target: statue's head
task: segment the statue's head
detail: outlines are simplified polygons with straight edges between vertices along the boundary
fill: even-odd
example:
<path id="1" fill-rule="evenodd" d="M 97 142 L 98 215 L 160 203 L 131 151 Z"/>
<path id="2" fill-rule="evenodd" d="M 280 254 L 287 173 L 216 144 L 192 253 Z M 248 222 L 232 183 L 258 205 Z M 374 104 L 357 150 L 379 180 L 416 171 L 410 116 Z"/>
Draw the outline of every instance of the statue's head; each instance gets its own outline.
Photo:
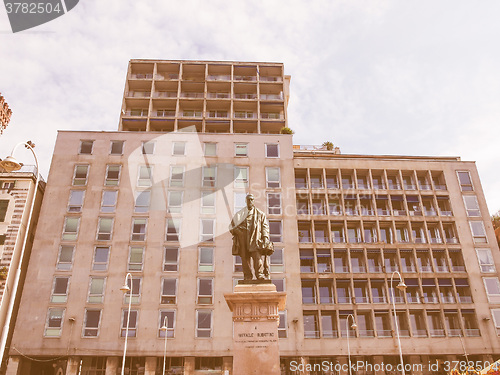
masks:
<path id="1" fill-rule="evenodd" d="M 246 197 L 246 201 L 247 207 L 248 209 L 252 209 L 255 206 L 254 201 L 254 196 L 252 194 L 248 194 Z"/>

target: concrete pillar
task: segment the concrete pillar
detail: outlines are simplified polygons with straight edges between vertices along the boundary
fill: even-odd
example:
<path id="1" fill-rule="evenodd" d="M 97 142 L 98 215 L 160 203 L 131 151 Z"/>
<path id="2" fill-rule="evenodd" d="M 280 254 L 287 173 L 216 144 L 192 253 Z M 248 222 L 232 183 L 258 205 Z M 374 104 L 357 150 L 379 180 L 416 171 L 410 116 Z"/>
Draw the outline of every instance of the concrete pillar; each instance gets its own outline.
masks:
<path id="1" fill-rule="evenodd" d="M 372 363 L 374 367 L 373 366 L 374 372 L 373 370 L 374 375 L 385 375 L 385 370 L 382 365 L 384 360 L 383 356 L 374 356 L 372 359 Z"/>
<path id="2" fill-rule="evenodd" d="M 232 375 L 232 365 L 233 361 L 232 357 L 223 357 L 223 362 L 222 366 L 223 374 L 226 375 Z M 227 374 L 226 372 L 227 370 Z"/>
<path id="3" fill-rule="evenodd" d="M 145 375 L 155 375 L 157 363 L 157 358 L 155 357 L 146 357 L 145 364 Z"/>
<path id="4" fill-rule="evenodd" d="M 19 371 L 21 367 L 21 361 L 22 361 L 21 357 L 20 357 L 13 356 L 9 357 L 6 371 L 6 375 L 22 375 Z"/>
<path id="5" fill-rule="evenodd" d="M 105 375 L 116 375 L 119 365 L 119 357 L 107 357 L 106 364 L 106 368 Z"/>
<path id="6" fill-rule="evenodd" d="M 66 375 L 77 375 L 78 373 L 80 361 L 80 357 L 69 357 L 67 362 L 66 371 Z"/>
<path id="7" fill-rule="evenodd" d="M 195 373 L 195 357 L 184 357 L 184 375 L 194 375 Z"/>

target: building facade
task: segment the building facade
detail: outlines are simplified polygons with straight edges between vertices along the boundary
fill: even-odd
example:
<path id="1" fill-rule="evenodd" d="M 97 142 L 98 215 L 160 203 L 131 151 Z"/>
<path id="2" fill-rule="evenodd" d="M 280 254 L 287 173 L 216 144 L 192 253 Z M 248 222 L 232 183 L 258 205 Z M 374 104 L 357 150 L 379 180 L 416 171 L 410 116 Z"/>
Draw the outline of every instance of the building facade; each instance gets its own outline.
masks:
<path id="1" fill-rule="evenodd" d="M 37 174 L 34 166 L 25 166 L 18 172 L 6 172 L 1 168 L 0 173 L 0 305 L 0 344 L 1 350 L 3 354 L 11 339 L 22 289 L 34 236 L 34 231 L 36 227 L 44 190 L 44 183 L 38 184 L 38 191 L 35 198 L 35 191 Z M 32 201 L 34 205 L 30 225 L 30 214 Z M 27 234 L 28 224 L 30 228 Z"/>
<path id="2" fill-rule="evenodd" d="M 9 124 L 12 113 L 12 111 L 9 107 L 8 103 L 6 102 L 4 97 L 3 97 L 0 92 L 0 136 Z"/>
<path id="3" fill-rule="evenodd" d="M 132 60 L 129 66 L 118 132 L 59 131 L 41 212 L 35 240 L 10 353 L 7 374 L 115 374 L 120 370 L 127 324 L 129 328 L 126 368 L 128 374 L 161 374 L 165 344 L 168 374 L 232 374 L 232 315 L 223 297 L 242 277 L 240 258 L 231 255 L 232 240 L 228 228 L 232 215 L 245 205 L 245 194 L 254 193 L 256 206 L 266 211 L 275 248 L 270 260 L 272 279 L 278 290 L 287 292 L 286 309 L 280 313 L 279 331 L 282 374 L 346 374 L 349 358 L 359 374 L 395 374 L 401 348 L 408 374 L 442 373 L 456 361 L 492 362 L 500 357 L 500 286 L 498 275 L 500 255 L 475 164 L 452 157 L 426 157 L 345 155 L 319 147 L 293 146 L 292 135 L 279 133 L 287 124 L 288 81 L 281 64 L 263 63 Z M 396 288 L 401 280 L 407 285 L 403 292 Z M 124 294 L 120 289 L 125 282 L 131 289 Z M 128 322 L 128 303 L 132 306 Z"/>

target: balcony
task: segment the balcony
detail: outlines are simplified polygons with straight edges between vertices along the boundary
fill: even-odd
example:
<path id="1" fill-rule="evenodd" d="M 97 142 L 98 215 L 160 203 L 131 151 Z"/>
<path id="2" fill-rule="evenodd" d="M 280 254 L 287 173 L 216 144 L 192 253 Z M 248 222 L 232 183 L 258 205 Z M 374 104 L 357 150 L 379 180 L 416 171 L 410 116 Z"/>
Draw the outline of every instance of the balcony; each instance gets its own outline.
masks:
<path id="1" fill-rule="evenodd" d="M 241 119 L 252 119 L 256 118 L 256 114 L 253 112 L 243 112 L 237 111 L 239 112 L 234 112 L 234 118 Z"/>
<path id="2" fill-rule="evenodd" d="M 443 329 L 430 329 L 430 336 L 433 337 L 445 337 L 445 330 Z"/>
<path id="3" fill-rule="evenodd" d="M 472 297 L 470 296 L 460 296 L 459 294 L 458 299 L 458 301 L 461 303 L 472 303 Z"/>
<path id="4" fill-rule="evenodd" d="M 207 117 L 210 118 L 229 118 L 228 111 L 210 111 L 208 112 L 207 113 Z"/>
<path id="5" fill-rule="evenodd" d="M 337 236 L 333 235 L 332 238 L 332 242 L 335 243 L 345 243 L 346 241 L 345 242 L 345 237 L 341 236 Z"/>
<path id="6" fill-rule="evenodd" d="M 365 266 L 352 266 L 352 272 L 355 273 L 366 273 L 366 270 Z"/>
<path id="7" fill-rule="evenodd" d="M 448 329 L 448 336 L 451 337 L 461 337 L 462 335 L 461 329 Z"/>
<path id="8" fill-rule="evenodd" d="M 375 214 L 374 210 L 363 208 L 361 208 L 361 215 L 364 216 L 374 216 Z"/>
<path id="9" fill-rule="evenodd" d="M 402 296 L 395 296 L 394 298 L 394 302 L 400 304 L 404 304 L 405 302 L 404 297 Z"/>
<path id="10" fill-rule="evenodd" d="M 412 184 L 405 184 L 405 190 L 416 190 L 416 185 Z"/>
<path id="11" fill-rule="evenodd" d="M 175 91 L 157 91 L 154 93 L 154 97 L 157 98 L 176 98 L 177 96 L 177 92 Z"/>
<path id="12" fill-rule="evenodd" d="M 419 267 L 419 272 L 423 273 L 424 272 L 433 272 L 432 270 L 432 266 L 428 265 L 427 266 L 423 266 Z"/>
<path id="13" fill-rule="evenodd" d="M 159 117 L 175 117 L 175 110 L 157 110 L 154 112 L 154 116 Z"/>
<path id="14" fill-rule="evenodd" d="M 179 74 L 175 73 L 162 73 L 160 74 L 155 74 L 155 80 L 175 80 L 179 79 Z"/>
<path id="15" fill-rule="evenodd" d="M 237 81 L 257 81 L 257 77 L 256 76 L 238 75 L 236 76 L 234 76 L 234 80 Z"/>
<path id="16" fill-rule="evenodd" d="M 351 298 L 349 297 L 345 297 L 339 296 L 337 299 L 339 304 L 350 304 L 351 302 Z"/>
<path id="17" fill-rule="evenodd" d="M 431 190 L 432 188 L 430 184 L 420 184 L 420 190 Z"/>
<path id="18" fill-rule="evenodd" d="M 425 212 L 425 216 L 432 217 L 437 216 L 437 212 L 434 210 L 427 210 L 426 208 Z"/>
<path id="19" fill-rule="evenodd" d="M 383 209 L 378 208 L 377 210 L 377 214 L 380 216 L 390 216 L 390 212 L 389 210 Z"/>
<path id="20" fill-rule="evenodd" d="M 448 267 L 445 265 L 437 265 L 436 268 L 436 272 L 443 273 L 449 272 Z"/>
<path id="21" fill-rule="evenodd" d="M 375 303 L 382 304 L 387 303 L 387 300 L 385 296 L 374 296 L 373 298 L 372 296 L 373 303 Z"/>
<path id="22" fill-rule="evenodd" d="M 194 111 L 188 110 L 190 111 L 182 111 L 181 115 L 183 116 L 181 117 L 189 117 L 202 118 L 203 116 L 203 112 L 201 111 Z"/>
<path id="23" fill-rule="evenodd" d="M 257 99 L 257 94 L 251 93 L 235 93 L 234 96 L 235 99 L 242 99 L 246 100 L 251 99 Z"/>
<path id="24" fill-rule="evenodd" d="M 409 212 L 409 216 L 423 216 L 423 212 L 420 210 L 410 210 Z"/>
<path id="25" fill-rule="evenodd" d="M 126 116 L 143 117 L 147 117 L 148 115 L 148 110 L 146 109 L 133 109 L 131 110 L 127 110 L 125 113 Z"/>
<path id="26" fill-rule="evenodd" d="M 377 330 L 376 333 L 377 331 L 377 336 L 380 337 L 392 337 L 392 330 Z"/>
<path id="27" fill-rule="evenodd" d="M 208 75 L 207 78 L 207 80 L 212 81 L 229 81 L 231 80 L 231 76 L 229 75 Z"/>
<path id="28" fill-rule="evenodd" d="M 465 271 L 465 266 L 461 265 L 452 265 L 452 271 L 455 272 L 465 272 L 466 270 Z"/>
<path id="29" fill-rule="evenodd" d="M 261 100 L 283 100 L 283 98 L 282 94 L 261 94 L 260 96 Z"/>
<path id="30" fill-rule="evenodd" d="M 126 93 L 127 98 L 128 97 L 137 97 L 146 98 L 151 96 L 151 92 L 149 91 L 130 91 Z"/>
<path id="31" fill-rule="evenodd" d="M 259 79 L 262 82 L 282 82 L 282 77 L 280 76 L 260 76 Z"/>
<path id="32" fill-rule="evenodd" d="M 452 211 L 444 210 L 440 210 L 440 215 L 443 216 L 453 216 L 453 215 Z"/>
<path id="33" fill-rule="evenodd" d="M 369 266 L 369 272 L 372 273 L 381 273 L 382 271 L 382 267 L 380 266 Z"/>
<path id="34" fill-rule="evenodd" d="M 446 238 L 446 243 L 451 244 L 457 244 L 459 243 L 458 238 L 454 237 L 450 237 L 452 238 Z"/>
<path id="35" fill-rule="evenodd" d="M 421 301 L 419 296 L 415 296 L 407 295 L 407 299 L 408 303 L 420 303 Z"/>
<path id="36" fill-rule="evenodd" d="M 180 97 L 183 98 L 188 98 L 193 99 L 191 98 L 198 99 L 203 99 L 204 97 L 204 93 L 202 92 L 181 92 Z"/>
<path id="37" fill-rule="evenodd" d="M 282 120 L 283 118 L 283 116 L 278 112 L 264 112 L 263 114 L 262 112 L 260 117 L 261 119 L 272 120 Z"/>
<path id="38" fill-rule="evenodd" d="M 430 303 L 434 304 L 439 303 L 437 296 L 425 296 L 423 297 L 424 303 Z"/>
<path id="39" fill-rule="evenodd" d="M 315 339 L 320 337 L 319 332 L 320 331 L 314 330 L 304 330 L 304 338 L 311 338 Z"/>
<path id="40" fill-rule="evenodd" d="M 212 99 L 229 99 L 231 98 L 231 94 L 230 93 L 222 92 L 210 92 L 208 93 L 207 94 L 207 98 Z"/>
<path id="41" fill-rule="evenodd" d="M 417 329 L 413 330 L 413 337 L 427 337 L 427 333 L 425 329 Z"/>
<path id="42" fill-rule="evenodd" d="M 470 337 L 480 337 L 480 330 L 478 329 L 465 329 L 465 336 Z"/>
<path id="43" fill-rule="evenodd" d="M 139 73 L 135 74 L 131 74 L 131 79 L 147 79 L 149 80 L 153 78 L 153 74 Z"/>
<path id="44" fill-rule="evenodd" d="M 349 270 L 348 266 L 337 266 L 336 264 L 335 269 L 335 273 L 348 273 L 349 271 Z"/>
<path id="45" fill-rule="evenodd" d="M 439 190 L 444 191 L 442 190 L 447 190 L 446 185 L 440 184 L 435 184 L 435 190 Z"/>
<path id="46" fill-rule="evenodd" d="M 358 332 L 359 337 L 375 337 L 375 331 L 373 330 L 365 330 L 359 329 Z"/>
<path id="47" fill-rule="evenodd" d="M 322 337 L 325 338 L 337 338 L 338 336 L 338 331 L 336 330 L 327 330 L 323 329 L 322 333 Z"/>
<path id="48" fill-rule="evenodd" d="M 393 210 L 393 216 L 406 216 L 406 210 Z"/>

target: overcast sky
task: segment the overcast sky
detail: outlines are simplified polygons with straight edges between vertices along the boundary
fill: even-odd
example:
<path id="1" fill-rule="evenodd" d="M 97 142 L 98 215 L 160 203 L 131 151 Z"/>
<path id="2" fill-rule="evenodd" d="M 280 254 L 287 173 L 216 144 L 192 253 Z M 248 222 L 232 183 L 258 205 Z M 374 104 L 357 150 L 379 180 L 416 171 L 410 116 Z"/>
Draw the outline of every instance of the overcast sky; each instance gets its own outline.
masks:
<path id="1" fill-rule="evenodd" d="M 117 130 L 128 61 L 132 58 L 260 61 L 284 62 L 286 74 L 291 75 L 291 99 L 289 105 L 289 126 L 295 130 L 294 144 L 319 144 L 329 139 L 346 154 L 446 155 L 476 161 L 491 214 L 500 208 L 500 47 L 500 1 L 424 0 L 306 0 L 147 0 L 80 0 L 79 4 L 67 14 L 42 26 L 12 35 L 5 9 L 0 8 L 0 90 L 13 110 L 12 122 L 0 138 L 0 158 L 6 157 L 14 143 L 31 139 L 35 144 L 43 175 L 47 176 L 57 130 Z M 31 156 L 23 152 L 16 156 L 30 162 Z"/>

